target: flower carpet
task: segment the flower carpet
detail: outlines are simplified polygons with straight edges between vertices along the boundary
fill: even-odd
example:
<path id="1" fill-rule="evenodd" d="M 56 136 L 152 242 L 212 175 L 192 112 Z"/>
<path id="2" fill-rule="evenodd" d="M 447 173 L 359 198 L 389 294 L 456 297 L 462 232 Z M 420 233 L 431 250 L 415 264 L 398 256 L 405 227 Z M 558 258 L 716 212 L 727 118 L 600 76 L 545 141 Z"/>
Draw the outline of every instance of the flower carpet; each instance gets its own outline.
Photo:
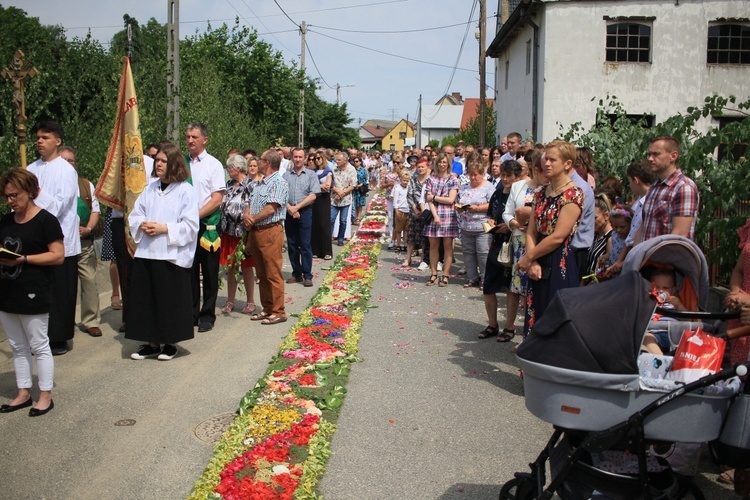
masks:
<path id="1" fill-rule="evenodd" d="M 193 499 L 300 499 L 317 498 L 316 488 L 330 453 L 330 443 L 346 390 L 346 384 L 351 364 L 355 361 L 363 318 L 368 306 L 371 285 L 375 278 L 381 240 L 386 227 L 385 199 L 377 194 L 370 203 L 356 234 L 337 257 L 310 304 L 282 342 L 279 352 L 262 378 L 240 401 L 238 415 L 215 447 L 213 456 L 189 497 Z"/>

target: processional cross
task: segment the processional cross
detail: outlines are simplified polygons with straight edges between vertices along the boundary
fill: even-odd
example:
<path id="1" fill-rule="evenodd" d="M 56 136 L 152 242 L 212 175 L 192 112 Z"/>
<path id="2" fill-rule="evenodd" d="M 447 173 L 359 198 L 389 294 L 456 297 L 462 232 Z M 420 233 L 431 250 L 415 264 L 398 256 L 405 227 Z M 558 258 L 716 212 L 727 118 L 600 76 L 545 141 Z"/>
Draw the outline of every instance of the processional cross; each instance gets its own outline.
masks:
<path id="1" fill-rule="evenodd" d="M 19 142 L 21 162 L 21 167 L 26 168 L 26 124 L 27 118 L 25 112 L 25 88 L 28 84 L 31 78 L 38 76 L 38 70 L 32 66 L 30 62 L 24 60 L 24 53 L 19 49 L 15 51 L 10 67 L 3 68 L 0 72 L 0 76 L 12 82 L 14 88 L 13 95 L 13 99 L 16 110 L 16 136 Z"/>

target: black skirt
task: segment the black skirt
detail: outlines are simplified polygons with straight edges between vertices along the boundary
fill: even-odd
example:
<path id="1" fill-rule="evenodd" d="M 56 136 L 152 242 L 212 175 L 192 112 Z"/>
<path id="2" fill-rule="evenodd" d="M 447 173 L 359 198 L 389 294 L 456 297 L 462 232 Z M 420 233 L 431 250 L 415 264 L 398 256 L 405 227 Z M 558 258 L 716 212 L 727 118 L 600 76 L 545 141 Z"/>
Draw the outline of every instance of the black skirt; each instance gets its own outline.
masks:
<path id="1" fill-rule="evenodd" d="M 313 213 L 311 241 L 312 252 L 315 257 L 321 258 L 333 255 L 331 236 L 331 211 L 330 192 L 321 192 L 316 198 L 313 204 Z"/>
<path id="2" fill-rule="evenodd" d="M 194 338 L 190 269 L 186 269 L 166 261 L 136 258 L 133 263 L 128 292 L 128 308 L 126 316 L 127 329 L 125 335 L 126 339 L 162 344 L 173 344 Z"/>

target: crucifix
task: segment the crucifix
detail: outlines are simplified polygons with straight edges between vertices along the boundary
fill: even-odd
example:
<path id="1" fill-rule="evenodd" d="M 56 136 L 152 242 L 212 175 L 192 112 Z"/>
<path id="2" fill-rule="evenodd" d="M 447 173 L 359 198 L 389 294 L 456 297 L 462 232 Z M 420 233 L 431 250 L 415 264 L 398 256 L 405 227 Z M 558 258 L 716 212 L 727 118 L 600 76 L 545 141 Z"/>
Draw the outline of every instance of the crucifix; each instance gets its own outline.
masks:
<path id="1" fill-rule="evenodd" d="M 16 136 L 19 142 L 21 162 L 21 167 L 26 168 L 26 124 L 27 118 L 25 112 L 25 88 L 28 84 L 31 78 L 38 76 L 38 70 L 32 66 L 30 62 L 24 60 L 24 53 L 19 49 L 15 51 L 10 67 L 3 68 L 0 72 L 0 76 L 12 82 L 14 88 L 13 95 L 13 99 L 16 110 Z"/>

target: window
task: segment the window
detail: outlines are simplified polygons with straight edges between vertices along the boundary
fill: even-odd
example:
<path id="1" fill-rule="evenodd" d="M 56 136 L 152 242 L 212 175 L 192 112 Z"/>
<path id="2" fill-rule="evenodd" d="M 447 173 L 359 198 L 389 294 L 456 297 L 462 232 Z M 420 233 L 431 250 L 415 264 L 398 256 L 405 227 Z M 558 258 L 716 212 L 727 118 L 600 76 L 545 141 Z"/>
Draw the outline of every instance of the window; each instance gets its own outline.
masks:
<path id="1" fill-rule="evenodd" d="M 526 41 L 526 75 L 529 75 L 531 71 L 532 49 L 531 51 L 531 40 Z"/>
<path id="2" fill-rule="evenodd" d="M 708 39 L 707 64 L 750 64 L 750 25 L 734 24 L 722 24 L 718 25 L 709 26 L 708 31 Z"/>
<path id="3" fill-rule="evenodd" d="M 403 140 L 404 139 L 406 138 L 406 132 L 399 132 L 399 139 Z"/>
<path id="4" fill-rule="evenodd" d="M 651 34 L 651 28 L 649 25 L 636 23 L 616 23 L 607 25 L 606 48 L 606 61 L 611 62 L 650 62 Z"/>
<path id="5" fill-rule="evenodd" d="M 507 91 L 508 88 L 509 76 L 509 62 L 510 61 L 506 60 L 505 65 L 504 83 L 504 87 Z"/>

